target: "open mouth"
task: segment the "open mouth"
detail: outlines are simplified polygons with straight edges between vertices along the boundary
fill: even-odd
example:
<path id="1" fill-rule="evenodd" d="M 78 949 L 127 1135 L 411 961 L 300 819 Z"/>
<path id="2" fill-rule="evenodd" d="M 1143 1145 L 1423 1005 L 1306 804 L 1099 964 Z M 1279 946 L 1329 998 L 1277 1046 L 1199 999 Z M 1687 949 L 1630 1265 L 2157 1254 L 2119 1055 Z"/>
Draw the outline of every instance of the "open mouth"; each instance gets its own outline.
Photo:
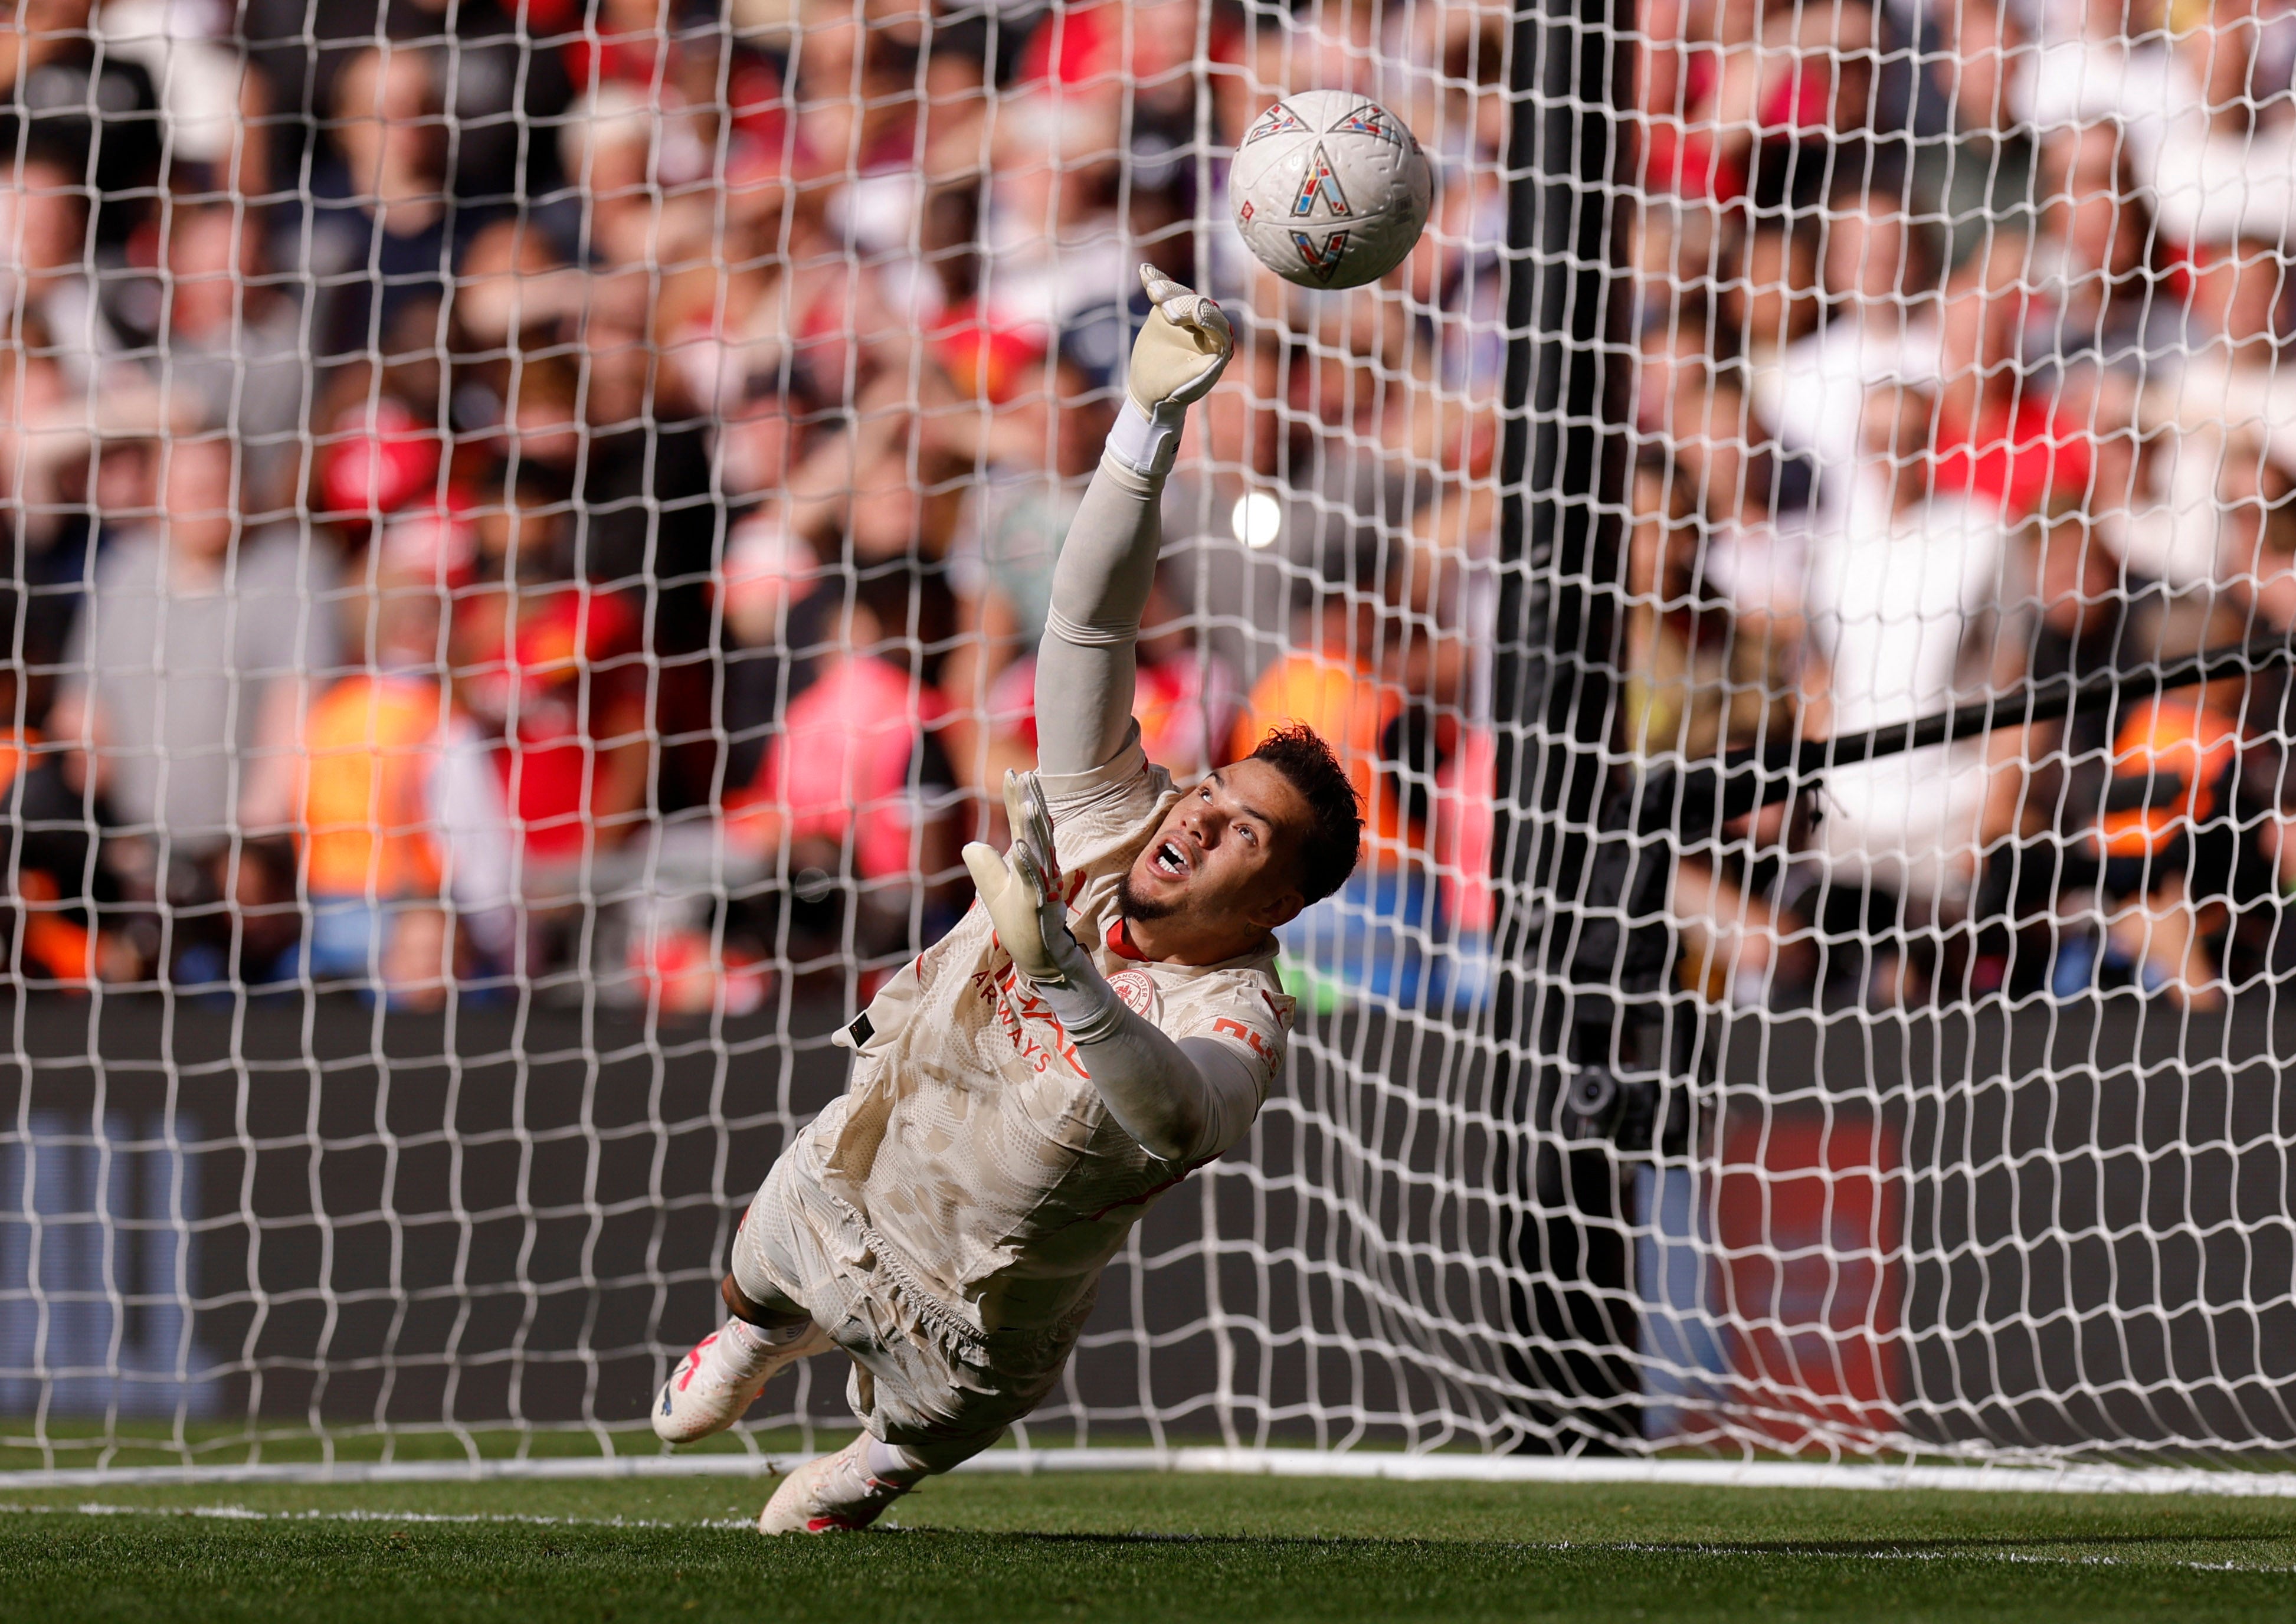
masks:
<path id="1" fill-rule="evenodd" d="M 1167 878 L 1183 878 L 1189 873 L 1191 865 L 1186 852 L 1173 840 L 1166 839 L 1159 842 L 1152 857 L 1150 865 L 1154 872 Z"/>

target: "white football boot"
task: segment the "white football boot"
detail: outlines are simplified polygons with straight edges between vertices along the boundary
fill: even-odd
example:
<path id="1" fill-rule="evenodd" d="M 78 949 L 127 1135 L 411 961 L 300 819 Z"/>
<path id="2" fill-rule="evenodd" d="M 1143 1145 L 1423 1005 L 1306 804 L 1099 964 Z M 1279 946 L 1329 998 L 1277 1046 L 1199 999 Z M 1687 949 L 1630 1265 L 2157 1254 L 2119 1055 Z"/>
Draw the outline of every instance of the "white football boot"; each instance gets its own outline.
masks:
<path id="1" fill-rule="evenodd" d="M 685 1356 L 658 1393 L 652 1415 L 653 1430 L 666 1443 L 687 1444 L 725 1430 L 741 1419 L 773 1376 L 798 1360 L 827 1350 L 832 1344 L 817 1325 L 806 1325 L 803 1335 L 785 1342 L 769 1342 L 746 1322 L 732 1317 L 720 1329 L 701 1340 Z"/>
<path id="2" fill-rule="evenodd" d="M 804 1463 L 791 1471 L 759 1515 L 758 1526 L 761 1535 L 858 1531 L 867 1527 L 912 1486 L 890 1482 L 871 1474 L 866 1457 L 870 1439 L 865 1432 L 840 1450 Z"/>

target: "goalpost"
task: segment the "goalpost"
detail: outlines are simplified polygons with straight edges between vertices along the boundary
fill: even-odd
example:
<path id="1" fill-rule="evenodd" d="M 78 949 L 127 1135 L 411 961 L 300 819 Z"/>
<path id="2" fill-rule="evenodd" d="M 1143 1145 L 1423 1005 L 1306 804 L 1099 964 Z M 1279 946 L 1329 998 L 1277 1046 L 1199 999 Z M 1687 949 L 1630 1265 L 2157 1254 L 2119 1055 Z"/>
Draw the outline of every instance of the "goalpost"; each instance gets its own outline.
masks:
<path id="1" fill-rule="evenodd" d="M 666 1456 L 644 1417 L 663 1368 L 710 1325 L 733 1223 L 788 1136 L 843 1087 L 833 1032 L 964 906 L 956 856 L 1034 747 L 1027 678 L 1051 559 L 1119 388 L 1144 258 L 1222 299 L 1240 353 L 1182 451 L 1143 663 L 1143 732 L 1176 775 L 1221 762 L 1264 721 L 1300 715 L 1341 745 L 1368 798 L 1365 866 L 1283 936 L 1299 1013 L 1288 1070 L 1245 1144 L 1166 1196 L 1112 1267 L 1063 1385 L 985 1464 L 1656 1479 L 1718 1459 L 1742 1480 L 1978 1483 L 2032 1465 L 2068 1485 L 2272 1489 L 2296 1439 L 2296 1132 L 2283 1100 L 2296 850 L 2287 638 L 2296 617 L 2296 409 L 2288 403 L 2296 41 L 2270 8 L 1898 0 L 946 4 L 915 0 L 456 0 L 442 9 L 247 4 L 228 19 L 116 0 L 58 34 L 0 37 L 0 522 L 9 527 L 5 1035 L 0 1056 L 0 1485 L 159 1474 L 749 1472 L 849 1425 L 840 1373 L 816 1360 L 710 1450 Z M 1225 169 L 1242 129 L 1279 94 L 1353 87 L 1406 118 L 1438 168 L 1435 213 L 1406 267 L 1372 289 L 1308 293 L 1259 272 L 1229 225 Z"/>

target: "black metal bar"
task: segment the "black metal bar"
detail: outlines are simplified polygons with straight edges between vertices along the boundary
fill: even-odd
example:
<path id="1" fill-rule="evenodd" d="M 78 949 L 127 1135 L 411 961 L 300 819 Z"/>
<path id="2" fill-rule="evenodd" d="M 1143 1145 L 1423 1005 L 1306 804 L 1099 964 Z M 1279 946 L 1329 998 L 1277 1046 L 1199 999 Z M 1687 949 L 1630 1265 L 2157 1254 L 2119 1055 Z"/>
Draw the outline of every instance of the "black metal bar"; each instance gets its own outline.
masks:
<path id="1" fill-rule="evenodd" d="M 1714 804 L 1726 820 L 1782 800 L 1821 779 L 1827 770 L 1984 735 L 1997 729 L 2058 718 L 2088 704 L 2147 697 L 2181 687 L 2248 677 L 2274 667 L 2296 663 L 2296 644 L 2287 633 L 2274 630 L 2241 644 L 2210 649 L 2147 668 L 2038 679 L 1948 710 L 1850 734 L 1731 750 L 1717 765 L 1702 770 L 1715 775 Z"/>
<path id="2" fill-rule="evenodd" d="M 1630 316 L 1623 273 L 1629 152 L 1619 109 L 1629 86 L 1632 0 L 1521 0 L 1512 34 L 1506 371 L 1502 458 L 1501 619 L 1495 701 L 1502 805 L 1496 874 L 1510 901 L 1496 947 L 1501 972 L 1491 1015 L 1509 1061 L 1501 1086 L 1513 1113 L 1533 1128 L 1518 1175 L 1522 1199 L 1510 1243 L 1525 1280 L 1512 1312 L 1521 1336 L 1517 1372 L 1527 1386 L 1562 1400 L 1525 1406 L 1534 1430 L 1524 1447 L 1578 1453 L 1638 1426 L 1628 1349 L 1636 1336 L 1622 1228 L 1620 1167 L 1606 1144 L 1564 1142 L 1554 1128 L 1582 1051 L 1618 1046 L 1611 988 L 1579 986 L 1572 972 L 1588 896 L 1598 812 L 1611 800 L 1618 692 Z"/>

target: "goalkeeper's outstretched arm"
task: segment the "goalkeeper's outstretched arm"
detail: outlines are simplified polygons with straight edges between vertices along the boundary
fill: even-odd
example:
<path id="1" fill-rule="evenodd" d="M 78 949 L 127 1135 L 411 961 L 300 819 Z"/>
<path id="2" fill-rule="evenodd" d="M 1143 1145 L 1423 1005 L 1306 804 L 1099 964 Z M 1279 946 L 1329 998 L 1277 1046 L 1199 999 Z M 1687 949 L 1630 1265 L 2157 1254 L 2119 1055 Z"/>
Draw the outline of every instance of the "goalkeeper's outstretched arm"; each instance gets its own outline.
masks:
<path id="1" fill-rule="evenodd" d="M 1155 571 L 1160 543 L 1158 500 L 1175 456 L 1186 407 L 1210 391 L 1233 350 L 1233 329 L 1218 304 L 1143 266 L 1141 279 L 1155 308 L 1136 341 L 1128 368 L 1127 396 L 1096 472 L 1068 531 L 1054 572 L 1046 630 L 1040 647 L 1035 682 L 1039 771 L 1054 777 L 1090 771 L 1116 757 L 1128 739 L 1136 676 L 1136 640 Z"/>
<path id="2" fill-rule="evenodd" d="M 1232 328 L 1218 305 L 1143 267 L 1142 280 L 1156 307 L 1135 344 L 1120 417 L 1062 548 L 1037 668 L 1036 701 L 1041 775 L 1054 779 L 1089 772 L 1119 756 L 1130 739 L 1137 635 L 1160 548 L 1158 503 L 1188 405 L 1208 393 L 1232 351 Z M 1006 950 L 1056 1013 L 1112 1116 L 1149 1152 L 1184 1163 L 1226 1148 L 1248 1127 L 1260 1094 L 1250 1063 L 1228 1046 L 1195 1038 L 1175 1041 L 1119 999 L 1068 930 L 1051 819 L 1036 775 L 1009 777 L 1006 791 L 1013 845 L 1004 856 L 981 843 L 967 847 L 964 857 Z"/>

